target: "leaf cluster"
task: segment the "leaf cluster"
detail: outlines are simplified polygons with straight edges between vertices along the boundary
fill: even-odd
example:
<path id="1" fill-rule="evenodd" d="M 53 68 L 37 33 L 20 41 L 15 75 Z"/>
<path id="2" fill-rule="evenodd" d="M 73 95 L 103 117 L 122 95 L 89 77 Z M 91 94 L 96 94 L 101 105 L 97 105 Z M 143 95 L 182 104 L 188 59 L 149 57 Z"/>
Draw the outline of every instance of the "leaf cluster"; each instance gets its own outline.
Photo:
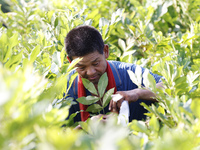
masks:
<path id="1" fill-rule="evenodd" d="M 83 104 L 86 105 L 90 105 L 87 109 L 86 111 L 94 113 L 100 113 L 100 111 L 104 109 L 109 103 L 111 99 L 111 96 L 114 92 L 114 88 L 110 89 L 107 92 L 106 89 L 108 84 L 108 80 L 107 73 L 104 73 L 100 78 L 98 84 L 98 91 L 96 88 L 93 83 L 88 80 L 84 78 L 82 78 L 82 81 L 85 88 L 91 92 L 91 94 L 97 95 L 95 96 L 91 96 L 81 97 L 77 99 L 78 102 Z M 99 102 L 101 103 L 96 103 Z"/>

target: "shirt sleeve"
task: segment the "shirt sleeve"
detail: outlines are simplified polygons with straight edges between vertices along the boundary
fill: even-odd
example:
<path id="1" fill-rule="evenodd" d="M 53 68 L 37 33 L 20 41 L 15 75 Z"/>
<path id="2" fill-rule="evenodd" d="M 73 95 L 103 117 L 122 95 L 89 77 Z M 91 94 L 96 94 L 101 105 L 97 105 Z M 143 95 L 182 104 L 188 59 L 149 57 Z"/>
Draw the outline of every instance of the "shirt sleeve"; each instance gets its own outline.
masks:
<path id="1" fill-rule="evenodd" d="M 136 84 L 138 83 L 133 83 L 133 81 L 132 81 L 130 76 L 129 75 L 128 70 L 133 72 L 136 76 L 137 72 L 135 72 L 141 70 L 141 83 L 144 87 L 143 80 L 144 79 L 143 76 L 146 69 L 138 65 L 127 63 L 118 63 L 118 68 L 120 75 L 121 78 L 123 82 L 123 89 L 121 90 L 130 90 L 130 88 L 133 89 L 139 87 Z M 161 80 L 162 76 L 160 76 L 151 72 L 150 70 L 149 72 L 154 78 L 156 83 L 161 82 Z M 136 68 L 138 67 L 141 69 Z"/>
<path id="2" fill-rule="evenodd" d="M 147 69 L 142 67 L 138 65 L 135 65 L 133 64 L 130 69 L 132 70 L 130 71 L 133 71 L 136 75 L 137 71 L 136 73 L 136 67 L 140 67 L 142 72 L 142 81 L 141 81 L 143 86 L 144 86 L 144 82 L 143 84 L 144 79 L 143 75 L 144 75 L 145 70 L 148 70 L 151 75 L 152 75 L 155 80 L 156 83 L 162 82 L 161 81 L 162 76 L 160 76 L 156 74 L 153 73 Z"/>

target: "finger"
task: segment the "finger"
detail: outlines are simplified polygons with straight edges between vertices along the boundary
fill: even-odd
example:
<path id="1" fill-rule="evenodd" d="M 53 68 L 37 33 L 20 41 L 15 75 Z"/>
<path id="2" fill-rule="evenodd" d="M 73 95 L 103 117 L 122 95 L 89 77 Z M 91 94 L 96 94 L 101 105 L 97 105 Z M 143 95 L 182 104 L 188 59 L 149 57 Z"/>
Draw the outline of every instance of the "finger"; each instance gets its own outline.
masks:
<path id="1" fill-rule="evenodd" d="M 117 112 L 117 103 L 112 100 L 111 99 L 109 106 L 109 110 L 113 112 Z"/>
<path id="2" fill-rule="evenodd" d="M 117 107 L 120 111 L 121 104 L 123 100 L 122 99 L 118 101 L 117 103 Z"/>
<path id="3" fill-rule="evenodd" d="M 112 113 L 113 112 L 118 112 L 117 105 L 117 103 L 113 101 Z"/>
<path id="4" fill-rule="evenodd" d="M 113 101 L 111 100 L 109 104 L 109 111 L 111 111 L 112 107 L 112 105 Z"/>

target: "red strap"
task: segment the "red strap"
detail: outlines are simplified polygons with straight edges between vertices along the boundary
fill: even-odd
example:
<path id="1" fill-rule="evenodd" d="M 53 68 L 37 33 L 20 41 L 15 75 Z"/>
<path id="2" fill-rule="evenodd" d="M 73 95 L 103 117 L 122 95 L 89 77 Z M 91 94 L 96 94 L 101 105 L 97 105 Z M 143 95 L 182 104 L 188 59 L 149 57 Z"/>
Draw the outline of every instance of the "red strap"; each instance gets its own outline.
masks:
<path id="1" fill-rule="evenodd" d="M 81 113 L 80 111 L 81 117 L 81 121 L 84 121 L 88 119 L 90 115 L 88 111 L 87 113 L 86 109 L 89 107 L 86 105 L 84 105 L 80 103 L 79 104 L 80 109 Z M 81 97 L 86 96 L 85 88 L 84 87 L 80 76 L 78 76 L 78 98 Z"/>
<path id="2" fill-rule="evenodd" d="M 108 91 L 110 89 L 115 87 L 114 92 L 115 94 L 116 92 L 116 85 L 114 77 L 110 66 L 108 62 L 107 63 L 107 68 L 106 70 L 108 78 L 108 85 L 106 89 Z M 81 121 L 86 121 L 89 117 L 90 115 L 88 111 L 87 113 L 86 109 L 89 107 L 86 105 L 84 105 L 80 103 L 79 104 L 80 109 L 81 113 L 80 111 L 81 115 Z M 80 76 L 78 76 L 78 97 L 86 96 L 85 88 L 84 87 Z"/>

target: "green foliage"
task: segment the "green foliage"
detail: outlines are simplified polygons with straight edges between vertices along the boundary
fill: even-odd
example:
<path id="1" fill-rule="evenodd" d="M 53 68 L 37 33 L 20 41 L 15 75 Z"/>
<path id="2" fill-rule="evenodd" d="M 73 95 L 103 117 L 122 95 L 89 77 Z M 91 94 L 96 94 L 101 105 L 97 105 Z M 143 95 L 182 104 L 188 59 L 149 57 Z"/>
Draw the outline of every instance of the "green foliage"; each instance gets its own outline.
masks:
<path id="1" fill-rule="evenodd" d="M 93 96 L 89 96 L 85 97 L 81 97 L 77 99 L 78 102 L 83 104 L 86 105 L 91 105 L 93 103 L 97 102 L 99 99 L 99 97 Z"/>
<path id="2" fill-rule="evenodd" d="M 97 91 L 93 83 L 86 79 L 82 79 L 83 84 L 85 87 L 87 89 L 92 93 L 96 95 L 98 95 Z"/>
<path id="3" fill-rule="evenodd" d="M 77 99 L 78 102 L 83 104 L 86 105 L 90 105 L 87 109 L 88 112 L 96 113 L 101 111 L 102 109 L 104 112 L 104 109 L 109 103 L 111 99 L 111 96 L 114 92 L 114 88 L 110 89 L 106 92 L 106 89 L 108 84 L 108 80 L 107 73 L 104 73 L 100 78 L 97 86 L 98 90 L 95 87 L 93 83 L 88 80 L 84 78 L 82 78 L 82 81 L 85 88 L 93 94 L 97 96 L 90 96 L 90 95 L 85 97 L 81 97 Z M 99 102 L 100 102 L 100 104 L 96 103 Z"/>
<path id="4" fill-rule="evenodd" d="M 0 3 L 8 2 L 10 12 L 0 11 L 0 117 L 0 149 L 115 149 L 199 149 L 200 141 L 200 101 L 200 55 L 199 50 L 200 33 L 199 0 L 148 1 L 128 0 L 121 1 L 117 0 L 107 0 L 101 1 L 83 0 L 70 1 L 60 0 L 41 1 L 27 0 L 12 0 L 10 1 L 0 1 Z M 66 99 L 63 95 L 67 90 L 67 80 L 71 85 L 77 73 L 69 79 L 69 75 L 80 58 L 69 64 L 64 48 L 64 39 L 67 33 L 74 27 L 83 24 L 92 25 L 100 31 L 105 42 L 109 46 L 110 54 L 109 59 L 133 63 L 147 68 L 152 72 L 163 76 L 163 90 L 155 88 L 155 82 L 146 70 L 143 75 L 144 86 L 156 94 L 158 102 L 151 106 L 141 105 L 147 109 L 147 121 L 131 121 L 128 127 L 122 127 L 118 125 L 116 116 L 111 116 L 106 123 L 100 120 L 94 121 L 90 120 L 80 123 L 84 129 L 83 131 L 72 130 L 74 125 L 71 121 L 78 112 L 71 115 L 69 121 L 64 120 L 68 115 L 68 109 L 73 103 L 71 98 Z M 94 86 L 87 81 L 83 79 L 84 84 L 95 96 L 78 99 L 90 105 L 87 110 L 95 113 L 100 111 L 109 104 L 110 95 L 114 92 L 114 88 L 104 93 L 107 86 L 107 77 L 105 73 L 101 78 L 96 91 Z M 141 68 L 137 66 L 136 73 L 128 72 L 132 81 L 143 89 Z M 1 9 L 8 9 L 7 5 L 3 5 Z M 101 99 L 101 105 L 94 103 Z"/>

